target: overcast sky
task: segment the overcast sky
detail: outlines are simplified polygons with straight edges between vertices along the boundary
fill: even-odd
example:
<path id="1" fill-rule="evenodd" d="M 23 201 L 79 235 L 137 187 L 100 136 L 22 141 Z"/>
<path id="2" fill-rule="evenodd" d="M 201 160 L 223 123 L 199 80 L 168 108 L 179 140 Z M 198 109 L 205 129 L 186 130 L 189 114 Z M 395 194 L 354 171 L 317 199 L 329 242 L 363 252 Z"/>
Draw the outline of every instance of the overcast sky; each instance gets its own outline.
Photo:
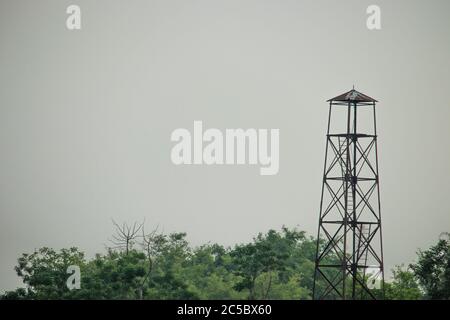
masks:
<path id="1" fill-rule="evenodd" d="M 228 245 L 251 240 L 257 233 L 282 226 L 297 227 L 314 236 L 317 230 L 327 115 L 327 99 L 349 90 L 354 83 L 357 90 L 377 99 L 381 196 L 386 268 L 413 261 L 417 248 L 426 248 L 437 241 L 441 232 L 450 230 L 450 125 L 449 89 L 450 85 L 450 1 L 367 1 L 233 0 L 89 1 L 1 0 L 0 8 L 0 291 L 21 285 L 13 269 L 19 254 L 44 246 L 57 248 L 77 246 L 91 255 L 103 251 L 113 230 L 111 219 L 127 222 L 146 220 L 147 229 L 157 225 L 165 231 L 186 231 L 193 246 L 210 241 Z M 176 128 L 192 129 L 194 120 L 202 120 L 205 127 L 226 128 L 280 128 L 280 169 L 277 176 L 260 176 L 258 166 L 176 166 L 170 161 L 171 133 Z M 66 7 L 71 4 L 80 5 L 82 14 L 82 30 L 70 31 L 66 28 Z M 381 7 L 381 30 L 371 31 L 366 28 L 366 7 L 375 3 Z"/>

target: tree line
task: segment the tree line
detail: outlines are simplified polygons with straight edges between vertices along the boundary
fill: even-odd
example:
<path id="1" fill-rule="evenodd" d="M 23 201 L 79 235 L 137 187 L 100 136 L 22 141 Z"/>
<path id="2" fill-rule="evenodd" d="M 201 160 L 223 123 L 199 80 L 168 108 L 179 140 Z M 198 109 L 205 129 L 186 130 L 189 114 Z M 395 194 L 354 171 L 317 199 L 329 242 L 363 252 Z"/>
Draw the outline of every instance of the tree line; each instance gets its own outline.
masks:
<path id="1" fill-rule="evenodd" d="M 1 295 L 1 299 L 311 299 L 314 274 L 314 264 L 316 245 L 315 239 L 296 229 L 283 228 L 258 234 L 251 242 L 230 247 L 209 243 L 196 247 L 191 247 L 186 239 L 186 233 L 174 233 L 166 234 L 153 230 L 147 233 L 143 224 L 118 224 L 114 222 L 115 232 L 105 253 L 96 255 L 91 259 L 87 259 L 84 253 L 77 248 L 55 250 L 47 247 L 41 248 L 30 254 L 24 253 L 18 259 L 15 270 L 25 286 Z M 426 250 L 418 252 L 416 261 L 407 266 L 397 266 L 393 271 L 392 279 L 385 283 L 385 299 L 450 299 L 450 247 L 448 241 L 440 240 L 437 244 Z M 67 268 L 72 265 L 80 266 L 81 289 L 69 290 L 66 284 Z"/>

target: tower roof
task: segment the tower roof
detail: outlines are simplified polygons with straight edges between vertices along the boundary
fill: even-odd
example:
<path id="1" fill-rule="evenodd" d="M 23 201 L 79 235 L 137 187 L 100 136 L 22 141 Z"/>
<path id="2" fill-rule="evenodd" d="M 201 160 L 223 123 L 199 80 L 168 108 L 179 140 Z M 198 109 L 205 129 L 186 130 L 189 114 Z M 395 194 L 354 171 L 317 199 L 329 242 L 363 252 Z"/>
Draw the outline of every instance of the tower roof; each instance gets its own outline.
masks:
<path id="1" fill-rule="evenodd" d="M 327 100 L 327 102 L 337 101 L 340 102 L 378 102 L 378 101 L 362 93 L 357 91 L 353 88 L 352 90 L 337 96 L 331 99 Z"/>

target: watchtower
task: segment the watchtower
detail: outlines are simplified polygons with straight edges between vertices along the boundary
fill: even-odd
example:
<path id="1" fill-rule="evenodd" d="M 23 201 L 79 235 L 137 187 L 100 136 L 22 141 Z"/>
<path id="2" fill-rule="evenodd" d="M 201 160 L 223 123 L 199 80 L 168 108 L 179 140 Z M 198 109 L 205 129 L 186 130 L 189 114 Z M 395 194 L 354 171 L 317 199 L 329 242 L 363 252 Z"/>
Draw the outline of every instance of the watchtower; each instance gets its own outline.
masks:
<path id="1" fill-rule="evenodd" d="M 384 299 L 384 284 L 383 251 L 380 206 L 380 194 L 378 168 L 378 153 L 375 106 L 378 101 L 358 91 L 354 89 L 329 100 L 329 107 L 324 168 L 320 207 L 313 291 L 313 299 Z"/>

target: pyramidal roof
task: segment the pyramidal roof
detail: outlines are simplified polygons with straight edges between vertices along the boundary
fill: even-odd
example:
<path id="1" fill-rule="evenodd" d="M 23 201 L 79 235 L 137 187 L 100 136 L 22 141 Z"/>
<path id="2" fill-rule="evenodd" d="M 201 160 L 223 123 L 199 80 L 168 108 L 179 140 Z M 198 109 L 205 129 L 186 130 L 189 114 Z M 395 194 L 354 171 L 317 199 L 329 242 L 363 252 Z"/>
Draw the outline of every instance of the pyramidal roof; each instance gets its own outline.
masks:
<path id="1" fill-rule="evenodd" d="M 352 90 L 337 96 L 331 99 L 327 100 L 327 102 L 337 101 L 342 102 L 378 102 L 378 101 L 362 93 L 357 91 L 353 88 Z"/>

